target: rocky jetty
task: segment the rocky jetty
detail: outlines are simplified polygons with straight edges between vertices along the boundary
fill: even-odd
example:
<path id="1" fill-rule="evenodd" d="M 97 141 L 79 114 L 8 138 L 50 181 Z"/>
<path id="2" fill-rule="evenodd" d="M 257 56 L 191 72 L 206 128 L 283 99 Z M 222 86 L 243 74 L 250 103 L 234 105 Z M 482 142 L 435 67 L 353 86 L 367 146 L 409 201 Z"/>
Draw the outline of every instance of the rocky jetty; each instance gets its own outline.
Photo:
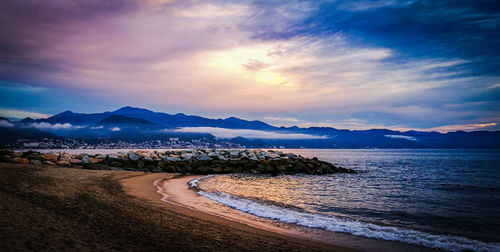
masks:
<path id="1" fill-rule="evenodd" d="M 120 152 L 113 154 L 70 154 L 63 152 L 42 153 L 34 151 L 19 152 L 7 151 L 0 151 L 1 162 L 7 162 L 38 165 L 42 164 L 85 169 L 104 170 L 129 170 L 149 172 L 158 172 L 204 174 L 242 173 L 265 174 L 292 174 L 301 173 L 318 175 L 336 173 L 355 173 L 355 170 L 338 167 L 330 163 L 313 158 L 305 158 L 299 155 L 271 150 L 232 149 L 228 150 L 216 149 L 200 149 L 196 150 L 170 150 L 162 152 L 156 151 L 151 152 L 142 150 L 125 152 Z"/>

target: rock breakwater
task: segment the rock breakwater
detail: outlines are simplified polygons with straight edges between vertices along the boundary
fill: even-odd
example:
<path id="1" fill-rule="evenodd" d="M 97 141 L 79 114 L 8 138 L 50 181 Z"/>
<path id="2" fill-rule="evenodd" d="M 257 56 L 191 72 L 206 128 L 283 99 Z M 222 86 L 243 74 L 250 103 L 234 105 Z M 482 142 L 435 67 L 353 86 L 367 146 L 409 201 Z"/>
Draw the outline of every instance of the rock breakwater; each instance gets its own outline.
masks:
<path id="1" fill-rule="evenodd" d="M 254 150 L 248 149 L 242 150 L 236 149 L 232 150 L 212 149 L 199 149 L 195 150 L 181 150 L 153 151 L 140 150 L 110 154 L 98 154 L 92 155 L 83 153 L 79 154 L 70 154 L 63 152 L 42 153 L 34 151 L 19 152 L 9 151 L 0 151 L 1 162 L 7 162 L 27 164 L 42 164 L 76 168 L 100 170 L 129 170 L 149 172 L 158 172 L 204 174 L 242 173 L 265 174 L 292 174 L 301 173 L 318 175 L 336 173 L 355 173 L 354 170 L 336 166 L 328 162 L 322 161 L 317 158 L 306 158 L 292 153 L 270 150 Z"/>

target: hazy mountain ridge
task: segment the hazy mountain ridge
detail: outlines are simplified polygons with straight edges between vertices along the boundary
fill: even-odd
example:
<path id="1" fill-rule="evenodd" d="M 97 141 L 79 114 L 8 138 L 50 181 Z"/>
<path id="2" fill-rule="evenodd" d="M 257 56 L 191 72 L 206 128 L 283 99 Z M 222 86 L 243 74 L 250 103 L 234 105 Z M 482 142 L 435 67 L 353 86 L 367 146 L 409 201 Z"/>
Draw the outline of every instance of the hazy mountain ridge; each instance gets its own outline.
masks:
<path id="1" fill-rule="evenodd" d="M 282 146 L 289 148 L 387 148 L 500 148 L 500 131 L 485 131 L 465 132 L 461 131 L 445 133 L 433 132 L 409 131 L 403 132 L 386 129 L 354 130 L 339 129 L 328 127 L 315 127 L 301 128 L 296 126 L 288 127 L 276 127 L 261 121 L 250 121 L 234 117 L 222 119 L 212 119 L 193 115 L 177 114 L 170 114 L 126 106 L 114 111 L 87 114 L 65 111 L 48 118 L 35 120 L 28 117 L 15 124 L 15 126 L 28 127 L 41 125 L 45 127 L 40 129 L 65 137 L 90 139 L 97 138 L 106 138 L 133 141 L 163 139 L 170 137 L 187 136 L 191 139 L 202 138 L 214 139 L 214 133 L 204 132 L 181 132 L 177 130 L 187 127 L 193 129 L 202 128 L 219 128 L 237 132 L 248 131 L 278 134 L 278 136 L 271 138 L 254 136 L 250 137 L 241 136 L 233 137 L 225 137 L 229 141 L 252 147 L 259 147 Z M 301 139 L 294 139 L 286 136 L 301 135 Z M 55 125 L 60 127 L 50 127 Z M 311 135 L 311 139 L 306 138 Z"/>

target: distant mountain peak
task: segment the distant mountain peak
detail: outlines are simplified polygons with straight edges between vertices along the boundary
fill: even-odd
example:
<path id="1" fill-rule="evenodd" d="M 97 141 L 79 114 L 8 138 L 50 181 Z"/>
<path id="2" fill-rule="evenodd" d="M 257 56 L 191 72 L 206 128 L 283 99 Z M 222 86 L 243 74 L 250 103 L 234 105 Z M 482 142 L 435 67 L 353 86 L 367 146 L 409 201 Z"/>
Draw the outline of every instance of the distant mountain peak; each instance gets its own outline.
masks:
<path id="1" fill-rule="evenodd" d="M 35 122 L 35 120 L 29 117 L 27 117 L 19 121 L 21 123 L 31 123 Z"/>
<path id="2" fill-rule="evenodd" d="M 69 110 L 67 110 L 63 112 L 55 115 L 53 116 L 54 118 L 61 117 L 66 117 L 75 116 L 79 114 L 73 112 Z"/>
<path id="3" fill-rule="evenodd" d="M 10 120 L 8 120 L 8 119 L 4 117 L 0 117 L 0 121 L 5 121 L 3 120 L 10 122 Z"/>
<path id="4" fill-rule="evenodd" d="M 142 111 L 153 112 L 147 109 L 141 108 L 140 108 L 129 106 L 125 106 L 121 108 L 113 112 L 116 112 L 114 113 L 119 112 L 144 112 Z"/>
<path id="5" fill-rule="evenodd" d="M 96 124 L 101 125 L 111 125 L 111 124 L 115 125 L 132 124 L 136 125 L 139 124 L 146 125 L 150 125 L 155 124 L 151 122 L 143 119 L 127 117 L 128 116 L 116 115 L 112 115 L 108 117 L 96 123 Z"/>

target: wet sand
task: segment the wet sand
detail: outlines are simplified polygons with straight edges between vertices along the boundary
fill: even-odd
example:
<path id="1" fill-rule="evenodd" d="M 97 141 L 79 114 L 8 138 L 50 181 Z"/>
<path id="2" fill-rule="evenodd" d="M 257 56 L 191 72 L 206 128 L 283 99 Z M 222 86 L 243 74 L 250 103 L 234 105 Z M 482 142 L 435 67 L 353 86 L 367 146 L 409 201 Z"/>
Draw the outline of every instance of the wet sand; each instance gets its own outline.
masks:
<path id="1" fill-rule="evenodd" d="M 336 247 L 340 247 L 351 250 L 368 251 L 439 251 L 439 250 L 412 245 L 398 242 L 379 240 L 354 236 L 349 234 L 329 232 L 324 230 L 309 228 L 267 219 L 255 216 L 232 208 L 221 204 L 198 194 L 193 189 L 188 187 L 188 182 L 194 179 L 204 177 L 200 175 L 195 175 L 175 176 L 167 174 L 163 176 L 160 174 L 150 174 L 142 177 L 137 177 L 121 180 L 126 189 L 129 185 L 133 185 L 141 187 L 146 187 L 151 183 L 155 185 L 156 189 L 148 189 L 151 195 L 147 196 L 140 190 L 126 190 L 139 197 L 146 197 L 150 200 L 156 201 L 160 199 L 167 203 L 176 205 L 186 209 L 190 209 L 189 213 L 194 214 L 199 218 L 205 218 L 208 216 L 220 217 L 224 223 L 231 226 L 238 225 L 242 225 L 264 231 L 295 238 L 297 240 L 303 240 Z M 137 194 L 139 191 L 141 195 Z"/>
<path id="2" fill-rule="evenodd" d="M 353 251 L 337 246 L 308 240 L 265 230 L 232 220 L 196 210 L 180 205 L 161 201 L 162 196 L 153 184 L 155 180 L 172 176 L 171 174 L 147 174 L 140 172 L 116 171 L 100 171 L 4 163 L 0 163 L 0 228 L 0 251 L 17 251 L 26 250 L 33 251 L 62 250 L 111 251 L 115 250 L 126 251 L 192 251 L 196 250 L 223 251 L 275 251 L 279 250 L 294 251 Z"/>

